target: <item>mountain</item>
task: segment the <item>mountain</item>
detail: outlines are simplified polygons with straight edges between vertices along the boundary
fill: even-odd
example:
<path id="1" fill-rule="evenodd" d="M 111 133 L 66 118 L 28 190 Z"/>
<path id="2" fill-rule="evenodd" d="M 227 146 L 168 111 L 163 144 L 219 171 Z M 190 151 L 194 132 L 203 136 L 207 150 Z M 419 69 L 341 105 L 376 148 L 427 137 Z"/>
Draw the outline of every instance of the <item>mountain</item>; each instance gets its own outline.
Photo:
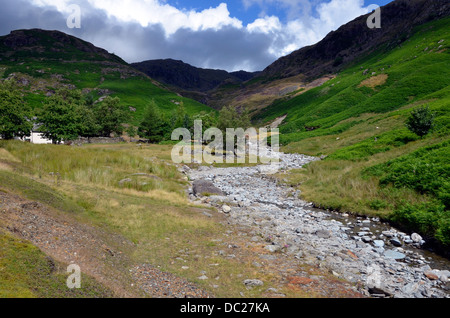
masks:
<path id="1" fill-rule="evenodd" d="M 224 105 L 232 105 L 236 107 L 247 107 L 257 112 L 280 98 L 292 98 L 324 83 L 333 78 L 341 71 L 350 66 L 355 64 L 376 51 L 387 54 L 404 43 L 415 33 L 416 27 L 428 22 L 439 20 L 450 14 L 450 5 L 448 1 L 442 0 L 397 0 L 381 7 L 381 29 L 369 29 L 365 23 L 370 14 L 361 16 L 331 32 L 321 41 L 313 45 L 299 49 L 286 56 L 282 57 L 267 67 L 258 75 L 238 87 L 220 87 L 210 94 L 210 100 L 209 105 L 219 108 Z"/>
<path id="2" fill-rule="evenodd" d="M 48 31 L 37 29 L 29 30 L 17 30 L 13 31 L 8 35 L 0 37 L 0 52 L 2 60 L 14 62 L 18 62 L 27 58 L 37 60 L 49 59 L 54 60 L 61 59 L 70 60 L 85 58 L 92 61 L 107 61 L 114 63 L 127 65 L 122 59 L 113 54 L 108 53 L 106 50 L 96 47 L 90 43 L 75 37 L 71 36 L 59 31 Z"/>
<path id="3" fill-rule="evenodd" d="M 119 57 L 78 38 L 71 36 L 59 31 L 52 31 L 37 29 L 11 31 L 8 35 L 0 36 L 0 78 L 14 78 L 21 85 L 25 95 L 25 99 L 35 108 L 39 108 L 43 100 L 61 87 L 65 87 L 81 89 L 84 93 L 92 95 L 94 100 L 100 100 L 108 95 L 120 98 L 122 106 L 131 114 L 132 124 L 139 123 L 149 102 L 153 99 L 162 111 L 170 113 L 176 109 L 182 101 L 188 114 L 192 114 L 202 111 L 211 111 L 211 108 L 191 99 L 180 96 L 163 85 L 132 67 Z"/>
<path id="4" fill-rule="evenodd" d="M 415 0 L 411 1 L 397 0 L 381 8 L 382 30 L 370 30 L 365 25 L 367 15 L 346 24 L 315 45 L 302 49 L 282 58 L 264 70 L 260 75 L 247 82 L 238 90 L 221 92 L 228 102 L 238 107 L 250 107 L 253 111 L 253 121 L 260 126 L 277 123 L 283 151 L 319 156 L 324 159 L 282 176 L 283 181 L 300 190 L 304 199 L 321 208 L 375 217 L 392 222 L 407 233 L 419 233 L 431 247 L 438 249 L 445 255 L 450 255 L 450 168 L 448 161 L 450 154 L 450 16 L 448 1 Z M 433 128 L 424 136 L 419 136 L 407 128 L 406 123 L 415 111 L 426 115 L 433 123 Z"/>
<path id="5" fill-rule="evenodd" d="M 198 68 L 178 60 L 168 59 L 162 60 L 150 60 L 138 63 L 130 64 L 136 69 L 146 74 L 150 77 L 166 85 L 184 96 L 193 98 L 203 103 L 208 104 L 208 92 L 215 89 L 223 85 L 237 85 L 252 78 L 258 74 L 258 72 L 252 73 L 244 71 L 230 72 L 222 70 L 208 69 Z"/>
<path id="6" fill-rule="evenodd" d="M 323 40 L 314 45 L 305 47 L 277 60 L 263 71 L 261 77 L 279 77 L 284 78 L 304 74 L 309 80 L 325 74 L 336 73 L 348 64 L 382 46 L 388 51 L 402 43 L 411 36 L 415 26 L 444 17 L 450 14 L 450 3 L 445 0 L 398 0 L 381 7 L 381 28 L 375 28 L 371 29 L 367 27 L 367 15 L 361 16 L 342 26 L 338 30 L 330 32 Z"/>

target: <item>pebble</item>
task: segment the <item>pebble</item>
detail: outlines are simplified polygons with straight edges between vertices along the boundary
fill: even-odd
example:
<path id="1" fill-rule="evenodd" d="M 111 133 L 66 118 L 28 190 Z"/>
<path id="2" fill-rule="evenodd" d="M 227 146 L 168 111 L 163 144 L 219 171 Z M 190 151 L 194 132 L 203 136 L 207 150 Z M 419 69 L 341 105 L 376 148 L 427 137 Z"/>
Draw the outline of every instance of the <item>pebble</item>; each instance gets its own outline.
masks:
<path id="1" fill-rule="evenodd" d="M 243 281 L 244 285 L 248 287 L 264 286 L 262 285 L 264 285 L 263 281 L 256 279 L 247 279 Z"/>
<path id="2" fill-rule="evenodd" d="M 406 255 L 402 253 L 392 250 L 386 250 L 384 253 L 384 257 L 391 259 L 402 259 L 406 257 Z"/>
<path id="3" fill-rule="evenodd" d="M 418 243 L 420 243 L 422 241 L 422 237 L 418 234 L 417 233 L 413 233 L 412 235 L 411 233 L 411 238 L 413 242 Z"/>
<path id="4" fill-rule="evenodd" d="M 269 245 L 265 246 L 265 249 L 272 253 L 274 253 L 280 251 L 281 247 L 280 249 L 280 246 L 276 245 Z"/>
<path id="5" fill-rule="evenodd" d="M 392 238 L 390 241 L 391 244 L 398 247 L 402 246 L 402 242 L 398 239 L 396 238 Z"/>
<path id="6" fill-rule="evenodd" d="M 384 247 L 385 244 L 383 240 L 374 240 L 373 243 L 376 247 Z"/>
<path id="7" fill-rule="evenodd" d="M 431 270 L 428 270 L 424 272 L 424 274 L 428 279 L 433 280 L 438 280 L 439 278 L 439 277 L 435 272 Z"/>

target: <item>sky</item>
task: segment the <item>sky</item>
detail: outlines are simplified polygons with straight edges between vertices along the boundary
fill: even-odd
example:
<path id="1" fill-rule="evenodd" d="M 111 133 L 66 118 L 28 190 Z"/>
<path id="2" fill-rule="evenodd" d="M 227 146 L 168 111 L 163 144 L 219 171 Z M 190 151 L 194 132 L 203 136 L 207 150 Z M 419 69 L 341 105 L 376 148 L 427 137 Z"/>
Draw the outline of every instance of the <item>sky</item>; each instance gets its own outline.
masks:
<path id="1" fill-rule="evenodd" d="M 383 6 L 392 0 L 194 0 L 0 0 L 0 35 L 9 34 L 12 30 L 37 28 L 61 31 L 78 37 L 119 56 L 129 63 L 138 62 L 146 60 L 170 58 L 180 60 L 198 67 L 236 71 L 240 70 L 253 71 L 260 71 L 277 59 L 305 46 L 317 43 L 333 30 L 361 15 L 371 12 L 373 5 Z"/>

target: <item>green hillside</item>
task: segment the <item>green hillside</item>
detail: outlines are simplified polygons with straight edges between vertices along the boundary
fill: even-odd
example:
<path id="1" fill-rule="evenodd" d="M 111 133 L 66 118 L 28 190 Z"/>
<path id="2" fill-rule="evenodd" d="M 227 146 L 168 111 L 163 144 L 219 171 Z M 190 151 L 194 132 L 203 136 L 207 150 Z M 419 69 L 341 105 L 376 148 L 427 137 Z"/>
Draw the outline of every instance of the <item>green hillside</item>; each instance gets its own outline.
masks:
<path id="1" fill-rule="evenodd" d="M 36 29 L 14 31 L 8 35 L 0 37 L 0 78 L 14 77 L 25 92 L 25 98 L 33 108 L 39 108 L 43 100 L 59 88 L 64 87 L 76 88 L 93 97 L 94 101 L 105 95 L 120 98 L 123 108 L 130 112 L 132 124 L 138 124 L 148 103 L 153 99 L 161 110 L 168 112 L 175 110 L 178 104 L 182 101 L 188 114 L 194 114 L 203 111 L 210 111 L 210 108 L 194 100 L 182 97 L 170 91 L 144 74 L 134 69 L 118 57 L 79 39 L 57 31 L 47 31 Z"/>
<path id="2" fill-rule="evenodd" d="M 450 23 L 450 18 L 420 26 L 414 36 L 392 50 L 382 47 L 368 57 L 338 74 L 335 79 L 329 81 L 323 85 L 308 91 L 294 98 L 287 100 L 280 99 L 262 111 L 256 118 L 268 121 L 287 114 L 287 118 L 280 128 L 283 135 L 282 140 L 286 143 L 316 136 L 327 135 L 341 132 L 359 123 L 358 116 L 367 113 L 385 113 L 399 109 L 405 106 L 431 101 L 432 108 L 438 110 L 445 106 L 441 99 L 449 97 L 448 91 L 450 82 L 450 62 L 448 49 L 450 45 L 450 34 L 448 30 Z"/>
<path id="3" fill-rule="evenodd" d="M 322 207 L 368 215 L 376 215 L 393 221 L 408 229 L 418 231 L 445 244 L 450 244 L 450 215 L 448 198 L 450 194 L 448 160 L 450 152 L 449 144 L 450 122 L 450 17 L 416 27 L 413 35 L 394 47 L 382 46 L 372 53 L 343 70 L 333 79 L 296 97 L 279 99 L 261 111 L 254 119 L 265 123 L 288 114 L 280 127 L 282 147 L 284 151 L 328 156 L 325 160 L 311 164 L 304 170 L 298 171 L 289 177 L 290 182 L 301 187 L 304 197 Z M 435 125 L 431 133 L 421 138 L 409 131 L 404 124 L 412 110 L 426 104 L 435 114 Z"/>

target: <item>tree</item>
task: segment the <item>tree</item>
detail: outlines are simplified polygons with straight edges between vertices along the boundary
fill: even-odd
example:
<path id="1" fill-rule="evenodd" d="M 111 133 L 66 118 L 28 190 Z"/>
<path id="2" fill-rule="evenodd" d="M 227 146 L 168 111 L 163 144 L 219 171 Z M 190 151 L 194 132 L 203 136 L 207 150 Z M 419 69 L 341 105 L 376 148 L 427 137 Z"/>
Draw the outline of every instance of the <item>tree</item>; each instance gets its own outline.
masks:
<path id="1" fill-rule="evenodd" d="M 45 138 L 51 139 L 54 144 L 60 143 L 63 140 L 72 140 L 77 138 L 83 130 L 83 109 L 84 103 L 82 100 L 82 96 L 80 91 L 72 90 L 72 91 L 65 88 L 58 91 L 44 102 L 44 105 L 37 118 L 37 122 L 41 124 L 40 129 Z"/>
<path id="2" fill-rule="evenodd" d="M 409 130 L 417 135 L 421 138 L 429 133 L 429 131 L 433 128 L 434 124 L 435 113 L 431 112 L 428 106 L 422 106 L 416 109 L 411 112 L 409 117 L 406 122 L 406 126 Z"/>
<path id="3" fill-rule="evenodd" d="M 192 123 L 198 120 L 202 120 L 202 136 L 205 131 L 210 128 L 218 126 L 217 125 L 217 118 L 216 113 L 212 112 L 208 112 L 202 111 L 199 113 L 194 115 L 192 119 Z M 191 133 L 193 134 L 194 132 L 194 125 L 192 125 Z"/>
<path id="4" fill-rule="evenodd" d="M 159 111 L 156 104 L 153 99 L 148 105 L 146 110 L 142 121 L 139 126 L 138 131 L 139 136 L 144 137 L 149 139 L 149 142 L 156 143 L 164 140 L 166 133 L 170 130 L 169 123 Z"/>
<path id="5" fill-rule="evenodd" d="M 219 118 L 217 124 L 218 128 L 224 132 L 226 131 L 226 128 L 243 128 L 244 130 L 250 127 L 251 123 L 249 113 L 246 109 L 241 110 L 240 112 L 235 108 L 231 106 L 226 106 L 221 109 L 219 113 Z"/>
<path id="6" fill-rule="evenodd" d="M 30 121 L 31 115 L 30 107 L 24 100 L 19 90 L 12 80 L 0 82 L 0 136 L 4 139 L 12 139 L 15 137 L 20 137 L 29 136 L 33 127 L 33 123 Z"/>
<path id="7" fill-rule="evenodd" d="M 95 112 L 96 121 L 99 128 L 99 133 L 101 136 L 108 137 L 113 133 L 120 135 L 124 129 L 122 123 L 127 120 L 127 115 L 124 110 L 120 106 L 120 100 L 117 96 L 113 98 L 109 96 L 99 103 L 94 112 Z"/>
<path id="8" fill-rule="evenodd" d="M 79 108 L 81 115 L 80 130 L 79 135 L 83 137 L 88 137 L 99 136 L 100 126 L 97 121 L 95 110 L 88 104 L 81 104 L 80 103 Z"/>
<path id="9" fill-rule="evenodd" d="M 251 127 L 251 123 L 249 113 L 246 109 L 242 109 L 240 112 L 235 108 L 231 106 L 226 106 L 220 110 L 217 124 L 217 128 L 221 130 L 223 138 L 223 143 L 227 149 L 234 148 L 235 152 L 242 149 L 238 149 L 238 140 L 237 135 L 227 131 L 227 128 L 234 129 L 241 128 L 245 131 L 247 128 Z"/>

